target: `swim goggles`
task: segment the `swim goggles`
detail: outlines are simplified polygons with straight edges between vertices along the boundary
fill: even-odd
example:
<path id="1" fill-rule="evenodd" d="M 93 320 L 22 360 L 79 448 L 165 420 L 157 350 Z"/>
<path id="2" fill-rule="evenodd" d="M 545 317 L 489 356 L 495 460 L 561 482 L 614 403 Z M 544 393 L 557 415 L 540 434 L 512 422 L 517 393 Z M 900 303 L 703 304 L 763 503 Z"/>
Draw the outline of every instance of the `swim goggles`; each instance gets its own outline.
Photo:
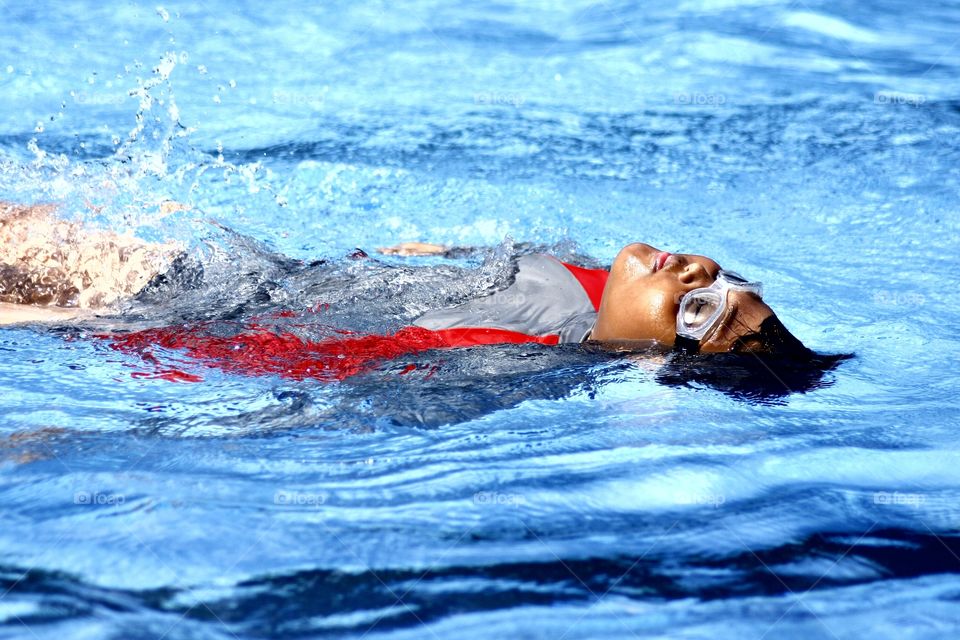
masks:
<path id="1" fill-rule="evenodd" d="M 749 281 L 733 271 L 720 270 L 714 282 L 708 287 L 691 290 L 681 299 L 676 321 L 676 332 L 679 337 L 697 341 L 701 340 L 717 323 L 722 317 L 727 306 L 727 295 L 729 291 L 747 291 L 762 298 L 762 283 Z"/>

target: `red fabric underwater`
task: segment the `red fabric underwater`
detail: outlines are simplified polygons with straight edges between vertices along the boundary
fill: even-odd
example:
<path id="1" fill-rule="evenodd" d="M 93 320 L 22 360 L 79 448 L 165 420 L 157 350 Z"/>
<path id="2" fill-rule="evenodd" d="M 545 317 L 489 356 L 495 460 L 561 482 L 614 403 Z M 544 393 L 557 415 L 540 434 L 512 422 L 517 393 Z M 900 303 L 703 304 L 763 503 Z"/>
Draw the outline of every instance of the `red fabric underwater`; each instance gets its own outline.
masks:
<path id="1" fill-rule="evenodd" d="M 290 333 L 280 333 L 256 324 L 247 325 L 248 331 L 230 336 L 209 335 L 204 324 L 150 329 L 119 335 L 101 336 L 111 340 L 111 347 L 125 353 L 135 353 L 156 367 L 154 373 L 141 373 L 135 377 L 153 377 L 176 381 L 195 382 L 202 379 L 197 376 L 162 364 L 151 351 L 155 347 L 177 350 L 200 363 L 230 372 L 251 375 L 275 375 L 295 379 L 341 380 L 366 370 L 376 362 L 437 349 L 508 343 L 536 343 L 555 346 L 559 340 L 558 335 L 534 336 L 499 329 L 467 328 L 434 331 L 416 327 L 406 327 L 391 335 L 358 335 L 345 332 L 343 336 L 311 342 Z"/>

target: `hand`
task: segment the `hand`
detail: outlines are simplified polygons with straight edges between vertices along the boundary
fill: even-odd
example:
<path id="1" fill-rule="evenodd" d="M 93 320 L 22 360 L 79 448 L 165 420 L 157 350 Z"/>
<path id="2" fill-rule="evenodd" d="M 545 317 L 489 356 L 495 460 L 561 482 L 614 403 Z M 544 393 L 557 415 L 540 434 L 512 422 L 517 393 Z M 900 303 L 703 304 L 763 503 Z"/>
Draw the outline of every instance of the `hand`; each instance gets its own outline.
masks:
<path id="1" fill-rule="evenodd" d="M 387 255 L 412 256 L 428 256 L 444 254 L 449 248 L 438 244 L 418 242 L 405 242 L 394 246 L 376 249 L 379 253 Z"/>

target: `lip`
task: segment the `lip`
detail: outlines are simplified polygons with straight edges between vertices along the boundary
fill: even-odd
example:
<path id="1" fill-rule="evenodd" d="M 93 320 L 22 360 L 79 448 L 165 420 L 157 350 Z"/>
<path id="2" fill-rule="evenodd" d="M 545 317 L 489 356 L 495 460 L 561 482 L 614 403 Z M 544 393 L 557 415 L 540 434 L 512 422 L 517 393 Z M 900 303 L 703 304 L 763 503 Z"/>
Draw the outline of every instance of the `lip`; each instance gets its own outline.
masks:
<path id="1" fill-rule="evenodd" d="M 653 272 L 655 273 L 663 268 L 666 262 L 672 255 L 671 253 L 667 252 L 660 252 L 655 258 L 653 266 Z"/>

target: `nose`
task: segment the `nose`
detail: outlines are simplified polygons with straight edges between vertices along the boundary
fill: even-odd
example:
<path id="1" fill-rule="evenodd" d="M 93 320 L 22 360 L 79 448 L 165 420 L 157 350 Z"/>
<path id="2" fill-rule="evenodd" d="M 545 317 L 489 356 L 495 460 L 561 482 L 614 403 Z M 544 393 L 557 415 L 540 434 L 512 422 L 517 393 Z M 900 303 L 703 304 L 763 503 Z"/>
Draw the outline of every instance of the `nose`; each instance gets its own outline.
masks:
<path id="1" fill-rule="evenodd" d="M 709 285 L 711 279 L 710 275 L 706 268 L 698 262 L 690 261 L 683 268 L 678 277 L 679 281 L 683 284 L 692 287 L 690 288 Z"/>

